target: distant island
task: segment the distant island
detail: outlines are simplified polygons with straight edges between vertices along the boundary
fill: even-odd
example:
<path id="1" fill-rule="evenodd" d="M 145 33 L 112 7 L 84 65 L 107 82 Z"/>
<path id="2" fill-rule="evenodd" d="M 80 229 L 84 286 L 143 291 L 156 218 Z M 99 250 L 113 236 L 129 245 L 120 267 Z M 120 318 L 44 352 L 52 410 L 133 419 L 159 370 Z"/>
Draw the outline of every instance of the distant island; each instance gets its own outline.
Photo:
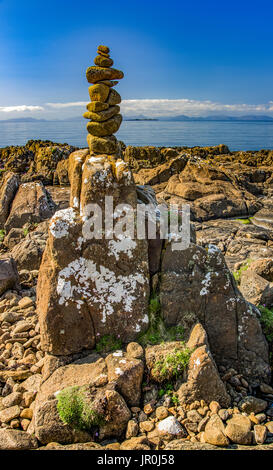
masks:
<path id="1" fill-rule="evenodd" d="M 134 116 L 130 117 L 125 115 L 123 120 L 126 121 L 177 121 L 183 121 L 187 122 L 198 121 L 226 121 L 230 122 L 243 121 L 258 121 L 265 122 L 263 121 L 273 122 L 273 117 L 266 115 L 247 115 L 237 116 L 221 115 L 197 116 L 188 116 L 184 115 L 170 116 L 162 116 L 157 118 L 146 116 Z M 5 120 L 0 120 L 0 124 L 14 122 L 14 123 L 21 122 L 57 122 L 77 121 L 82 120 L 82 116 L 76 116 L 65 119 L 39 119 L 31 117 L 13 118 Z"/>

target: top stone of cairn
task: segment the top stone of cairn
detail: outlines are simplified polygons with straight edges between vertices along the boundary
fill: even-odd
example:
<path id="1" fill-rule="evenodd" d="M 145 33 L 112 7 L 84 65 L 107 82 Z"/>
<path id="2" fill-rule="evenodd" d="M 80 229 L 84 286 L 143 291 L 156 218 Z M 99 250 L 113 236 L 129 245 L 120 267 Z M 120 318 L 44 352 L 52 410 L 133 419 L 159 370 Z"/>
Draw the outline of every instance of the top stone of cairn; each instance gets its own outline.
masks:
<path id="1" fill-rule="evenodd" d="M 122 71 L 112 68 L 114 62 L 110 57 L 110 50 L 107 46 L 99 45 L 97 51 L 98 55 L 95 57 L 94 62 L 95 66 L 89 67 L 86 72 L 87 81 L 93 84 L 105 80 L 111 80 L 122 79 L 124 75 Z"/>

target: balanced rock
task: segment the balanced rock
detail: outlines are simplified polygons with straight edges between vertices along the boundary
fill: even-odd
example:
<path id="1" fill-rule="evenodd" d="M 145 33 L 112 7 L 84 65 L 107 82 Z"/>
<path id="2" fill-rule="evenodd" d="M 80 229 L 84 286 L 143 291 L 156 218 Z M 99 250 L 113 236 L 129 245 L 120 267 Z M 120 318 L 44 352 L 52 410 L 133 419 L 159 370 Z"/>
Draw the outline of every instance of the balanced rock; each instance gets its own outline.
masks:
<path id="1" fill-rule="evenodd" d="M 161 282 L 160 295 L 162 316 L 165 322 L 169 326 L 181 324 L 189 334 L 190 327 L 199 322 L 205 327 L 211 352 L 218 366 L 222 365 L 235 368 L 254 385 L 262 381 L 267 383 L 270 376 L 268 349 L 255 308 L 244 299 L 237 288 L 223 256 L 218 248 L 210 244 L 206 249 L 192 244 L 185 250 L 176 252 L 174 257 L 170 243 L 163 254 L 161 268 Z"/>
<path id="2" fill-rule="evenodd" d="M 248 445 L 252 442 L 251 422 L 249 418 L 240 414 L 235 414 L 229 421 L 228 419 L 227 425 L 225 429 L 225 433 L 229 438 L 232 442 L 239 444 Z"/>
<path id="3" fill-rule="evenodd" d="M 97 146 L 94 137 L 108 138 L 117 132 L 122 121 L 122 117 L 119 113 L 120 109 L 118 105 L 121 101 L 121 96 L 112 87 L 118 83 L 117 81 L 112 81 L 112 78 L 123 78 L 123 73 L 111 68 L 113 62 L 109 55 L 109 48 L 106 46 L 99 46 L 98 51 L 98 55 L 95 59 L 95 63 L 99 67 L 89 67 L 87 70 L 87 80 L 95 84 L 89 87 L 89 92 L 91 103 L 87 105 L 87 112 L 82 116 L 90 121 L 87 125 L 88 134 L 87 141 L 91 152 L 96 153 L 104 153 L 114 155 L 118 153 L 118 146 L 116 145 L 109 145 L 109 141 L 106 139 L 105 144 L 102 139 Z M 90 139 L 89 135 L 93 136 Z M 113 144 L 116 142 L 112 140 Z"/>
<path id="4" fill-rule="evenodd" d="M 182 385 L 178 391 L 178 395 L 180 403 L 191 403 L 197 400 L 204 400 L 209 402 L 214 401 L 218 402 L 223 406 L 228 406 L 230 403 L 230 398 L 220 377 L 215 363 L 208 347 L 208 342 L 205 331 L 200 323 L 194 327 L 187 346 L 193 348 L 194 350 L 190 358 L 187 374 L 187 381 Z"/>
<path id="5" fill-rule="evenodd" d="M 94 62 L 96 66 L 103 67 L 111 67 L 113 65 L 113 61 L 112 59 L 107 57 L 100 54 L 99 55 L 95 57 Z"/>
<path id="6" fill-rule="evenodd" d="M 83 117 L 97 122 L 102 122 L 107 120 L 111 118 L 115 115 L 119 113 L 120 109 L 120 107 L 118 106 L 111 106 L 107 109 L 99 112 L 87 112 L 83 114 Z"/>
<path id="7" fill-rule="evenodd" d="M 98 53 L 100 53 L 109 54 L 110 50 L 107 46 L 103 45 L 99 45 L 98 48 Z"/>
<path id="8" fill-rule="evenodd" d="M 111 89 L 107 100 L 107 103 L 111 106 L 122 103 L 121 102 L 121 97 L 117 91 L 113 89 Z"/>
<path id="9" fill-rule="evenodd" d="M 122 117 L 119 113 L 106 121 L 102 122 L 98 122 L 90 121 L 87 125 L 87 129 L 90 134 L 100 137 L 109 136 L 117 132 L 121 124 L 122 120 Z"/>
<path id="10" fill-rule="evenodd" d="M 14 173 L 8 171 L 3 178 L 0 185 L 0 228 L 2 228 L 8 217 L 11 204 L 14 198 L 19 186 L 19 176 Z"/>

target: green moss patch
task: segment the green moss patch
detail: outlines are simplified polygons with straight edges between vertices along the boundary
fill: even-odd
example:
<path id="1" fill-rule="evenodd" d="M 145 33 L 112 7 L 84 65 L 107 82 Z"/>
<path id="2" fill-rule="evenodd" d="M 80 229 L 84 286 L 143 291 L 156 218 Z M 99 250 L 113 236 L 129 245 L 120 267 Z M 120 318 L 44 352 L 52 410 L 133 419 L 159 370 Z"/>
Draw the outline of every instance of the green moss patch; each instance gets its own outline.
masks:
<path id="1" fill-rule="evenodd" d="M 84 431 L 90 431 L 94 427 L 100 426 L 103 422 L 103 417 L 98 414 L 92 407 L 87 397 L 87 393 L 86 388 L 75 386 L 73 387 L 69 387 L 61 391 L 57 396 L 58 403 L 57 404 L 57 410 L 62 421 L 76 429 Z"/>

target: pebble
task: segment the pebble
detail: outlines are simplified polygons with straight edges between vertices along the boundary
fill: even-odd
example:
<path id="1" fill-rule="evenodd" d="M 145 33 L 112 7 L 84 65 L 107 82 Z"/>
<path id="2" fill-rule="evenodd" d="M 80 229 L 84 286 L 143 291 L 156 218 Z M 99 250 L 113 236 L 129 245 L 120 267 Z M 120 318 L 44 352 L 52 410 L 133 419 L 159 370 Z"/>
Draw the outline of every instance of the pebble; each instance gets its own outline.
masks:
<path id="1" fill-rule="evenodd" d="M 158 406 L 160 407 L 156 408 L 155 413 L 156 413 L 156 417 L 158 420 L 162 420 L 166 418 L 167 418 L 168 414 L 168 410 L 167 408 L 163 406 Z"/>

